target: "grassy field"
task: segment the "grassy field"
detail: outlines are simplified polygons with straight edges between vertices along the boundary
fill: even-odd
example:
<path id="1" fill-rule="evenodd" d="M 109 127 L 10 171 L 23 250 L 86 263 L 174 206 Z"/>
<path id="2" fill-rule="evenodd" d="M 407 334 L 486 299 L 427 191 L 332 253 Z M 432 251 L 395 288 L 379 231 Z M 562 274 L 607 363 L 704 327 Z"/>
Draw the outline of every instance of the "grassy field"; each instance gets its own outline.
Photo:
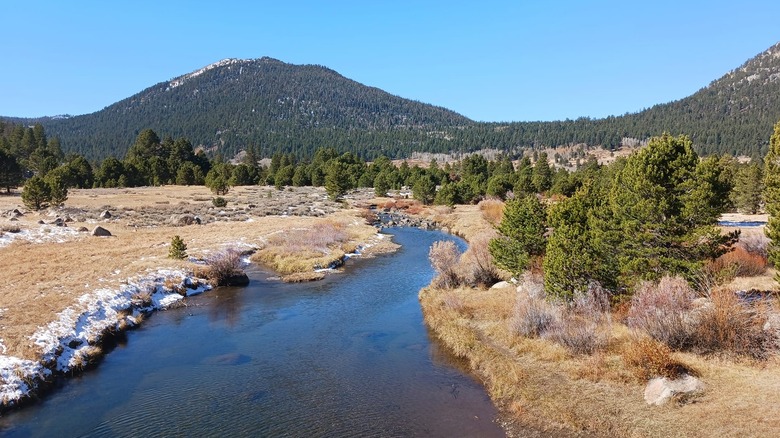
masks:
<path id="1" fill-rule="evenodd" d="M 312 279 L 323 274 L 312 275 L 315 264 L 328 264 L 363 244 L 369 244 L 366 255 L 393 250 L 393 243 L 376 237 L 376 229 L 365 222 L 360 210 L 328 201 L 323 190 L 309 188 L 279 191 L 265 187 L 237 187 L 227 195 L 228 206 L 219 210 L 212 206 L 210 193 L 203 187 L 172 186 L 124 189 L 71 190 L 64 209 L 40 212 L 26 212 L 18 196 L 0 196 L 0 212 L 6 213 L 0 222 L 0 263 L 3 281 L 0 285 L 0 336 L 6 355 L 35 360 L 39 352 L 29 337 L 40 327 L 55 319 L 57 314 L 67 307 L 79 306 L 78 298 L 95 289 L 116 288 L 129 280 L 161 268 L 194 269 L 197 265 L 191 261 L 179 261 L 168 258 L 169 245 L 174 234 L 181 236 L 188 247 L 187 252 L 191 258 L 203 259 L 223 249 L 255 250 L 255 259 L 294 279 Z M 314 233 L 321 238 L 314 251 L 303 251 L 294 242 Z M 113 237 L 93 237 L 87 232 L 76 232 L 81 226 L 91 230 L 98 225 L 112 232 Z M 199 217 L 203 224 L 180 226 L 180 218 L 186 215 Z M 26 213 L 15 221 L 9 220 L 7 213 L 16 208 Z M 58 216 L 68 219 L 67 227 L 58 227 L 50 223 Z M 108 209 L 112 218 L 101 219 L 99 214 Z"/>
<path id="2" fill-rule="evenodd" d="M 514 284 L 485 290 L 467 287 L 449 289 L 426 288 L 419 294 L 425 320 L 435 334 L 459 356 L 465 359 L 487 388 L 492 398 L 518 436 L 522 436 L 523 425 L 547 431 L 551 434 L 645 437 L 713 437 L 778 436 L 780 432 L 780 361 L 776 354 L 765 360 L 746 359 L 727 354 L 707 355 L 673 352 L 663 360 L 681 364 L 699 376 L 706 386 L 704 392 L 688 399 L 681 399 L 662 406 L 648 406 L 642 397 L 648 376 L 644 364 L 635 360 L 638 342 L 635 333 L 621 322 L 621 316 L 614 311 L 606 330 L 606 346 L 593 354 L 574 354 L 568 349 L 548 339 L 519 336 L 513 328 L 513 317 L 520 292 Z M 436 217 L 452 231 L 469 240 L 491 228 L 490 222 L 496 221 L 495 207 L 483 206 L 458 206 L 449 213 L 430 209 L 422 214 Z M 746 287 L 776 288 L 771 271 L 762 276 L 736 279 L 724 287 L 730 290 Z"/>

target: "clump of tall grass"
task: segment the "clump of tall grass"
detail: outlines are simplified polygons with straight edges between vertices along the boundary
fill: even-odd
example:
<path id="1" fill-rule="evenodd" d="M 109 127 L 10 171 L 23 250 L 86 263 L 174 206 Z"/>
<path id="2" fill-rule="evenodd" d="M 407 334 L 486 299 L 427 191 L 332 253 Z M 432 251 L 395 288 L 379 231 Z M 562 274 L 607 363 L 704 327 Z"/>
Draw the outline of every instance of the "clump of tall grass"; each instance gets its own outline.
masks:
<path id="1" fill-rule="evenodd" d="M 330 246 L 342 244 L 348 240 L 348 236 L 343 223 L 331 221 L 314 224 L 311 228 L 288 230 L 274 235 L 269 238 L 270 244 L 281 248 L 283 252 L 292 253 L 299 253 L 313 250 L 324 254 L 328 254 Z"/>
<path id="2" fill-rule="evenodd" d="M 494 264 L 493 259 L 488 247 L 490 240 L 496 235 L 495 231 L 481 233 L 472 238 L 466 251 L 460 256 L 457 269 L 460 273 L 459 277 L 467 284 L 472 287 L 490 287 L 501 279 L 498 268 Z"/>
<path id="3" fill-rule="evenodd" d="M 696 373 L 687 365 L 673 358 L 671 349 L 665 344 L 655 340 L 645 335 L 635 335 L 626 343 L 621 351 L 621 355 L 625 363 L 629 365 L 636 377 L 642 380 L 648 380 L 655 377 L 666 377 L 674 380 L 684 374 L 696 375 Z"/>
<path id="4" fill-rule="evenodd" d="M 478 207 L 481 212 L 484 219 L 491 224 L 495 225 L 499 223 L 503 217 L 504 206 L 504 202 L 494 199 L 486 199 L 478 202 Z"/>

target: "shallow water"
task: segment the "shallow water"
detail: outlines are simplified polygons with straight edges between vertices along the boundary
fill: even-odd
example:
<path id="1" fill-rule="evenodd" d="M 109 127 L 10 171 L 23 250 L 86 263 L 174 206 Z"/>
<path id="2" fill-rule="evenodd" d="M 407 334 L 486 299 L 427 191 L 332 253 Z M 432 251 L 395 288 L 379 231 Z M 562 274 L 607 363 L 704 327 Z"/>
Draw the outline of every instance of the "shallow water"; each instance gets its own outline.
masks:
<path id="1" fill-rule="evenodd" d="M 0 417 L 0 433 L 4 436 L 360 436 L 504 436 L 495 420 L 497 413 L 484 390 L 426 331 L 416 294 L 432 277 L 426 251 L 434 240 L 454 239 L 445 233 L 393 228 L 394 240 L 403 246 L 397 253 L 370 260 L 350 262 L 346 274 L 335 274 L 320 282 L 292 285 L 266 280 L 270 273 L 255 269 L 250 270 L 251 284 L 245 288 L 222 288 L 188 300 L 188 307 L 156 313 L 111 352 L 95 370 L 65 381 L 40 403 Z"/>

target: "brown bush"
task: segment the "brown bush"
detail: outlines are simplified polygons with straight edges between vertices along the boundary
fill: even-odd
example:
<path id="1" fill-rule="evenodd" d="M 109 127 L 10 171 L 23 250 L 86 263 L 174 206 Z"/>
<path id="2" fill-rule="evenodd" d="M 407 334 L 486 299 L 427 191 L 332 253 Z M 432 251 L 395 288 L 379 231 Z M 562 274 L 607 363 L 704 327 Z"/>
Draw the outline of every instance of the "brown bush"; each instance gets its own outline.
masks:
<path id="1" fill-rule="evenodd" d="M 429 259 L 433 268 L 437 274 L 433 282 L 434 286 L 447 289 L 452 289 L 460 284 L 461 279 L 457 272 L 457 268 L 460 255 L 454 241 L 438 241 L 433 243 L 429 251 Z"/>
<path id="2" fill-rule="evenodd" d="M 766 271 L 768 263 L 766 255 L 762 255 L 759 253 L 751 252 L 741 246 L 737 246 L 731 251 L 710 262 L 711 268 L 713 272 L 726 272 L 738 277 L 750 277 L 763 275 Z"/>
<path id="3" fill-rule="evenodd" d="M 494 225 L 499 223 L 503 217 L 504 203 L 503 201 L 492 199 L 487 199 L 479 202 L 478 205 L 484 219 L 488 222 Z"/>
<path id="4" fill-rule="evenodd" d="M 751 303 L 742 301 L 734 292 L 719 290 L 712 293 L 708 305 L 701 308 L 696 317 L 694 328 L 694 349 L 699 352 L 704 353 L 730 352 L 739 355 L 752 357 L 758 359 L 765 359 L 776 347 L 776 342 L 772 333 L 763 329 L 767 321 L 768 311 L 767 304 L 761 300 Z"/>
<path id="5" fill-rule="evenodd" d="M 496 235 L 495 231 L 481 233 L 472 238 L 466 251 L 460 258 L 458 270 L 462 279 L 468 284 L 473 287 L 490 287 L 501 279 L 498 269 L 493 262 L 493 258 L 489 250 L 488 245 L 491 239 Z"/>
<path id="6" fill-rule="evenodd" d="M 624 362 L 629 365 L 634 373 L 639 379 L 646 380 L 656 377 L 666 377 L 674 380 L 684 374 L 696 375 L 695 371 L 686 365 L 674 359 L 670 348 L 666 345 L 662 343 L 645 336 L 634 336 L 624 347 L 621 352 Z"/>
<path id="7" fill-rule="evenodd" d="M 228 249 L 212 255 L 207 258 L 207 269 L 205 274 L 211 284 L 216 286 L 225 284 L 229 278 L 243 273 L 241 258 L 241 252 L 234 249 Z"/>
<path id="8" fill-rule="evenodd" d="M 691 340 L 691 330 L 686 316 L 692 307 L 693 291 L 685 280 L 679 277 L 667 277 L 661 279 L 657 285 L 645 281 L 639 285 L 632 300 L 627 320 L 629 327 L 643 330 L 654 339 L 662 342 L 675 349 L 681 349 L 690 346 Z"/>

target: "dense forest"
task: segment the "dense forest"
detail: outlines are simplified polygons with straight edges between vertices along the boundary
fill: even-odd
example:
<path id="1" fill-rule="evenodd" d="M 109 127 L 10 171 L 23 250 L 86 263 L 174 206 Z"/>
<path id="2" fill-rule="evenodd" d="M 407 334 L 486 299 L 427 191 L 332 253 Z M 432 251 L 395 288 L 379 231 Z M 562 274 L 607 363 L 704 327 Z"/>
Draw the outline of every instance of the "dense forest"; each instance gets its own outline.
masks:
<path id="1" fill-rule="evenodd" d="M 225 60 L 189 74 L 156 85 L 92 114 L 70 117 L 7 120 L 29 126 L 40 122 L 50 135 L 60 138 L 63 151 L 78 153 L 91 160 L 101 160 L 109 156 L 122 157 L 142 130 L 149 128 L 176 137 L 187 137 L 196 147 L 202 146 L 211 154 L 218 153 L 230 157 L 253 146 L 263 158 L 278 153 L 291 154 L 300 159 L 311 159 L 318 148 L 332 147 L 339 153 L 349 152 L 368 161 L 379 157 L 404 158 L 415 152 L 446 153 L 496 149 L 512 155 L 523 149 L 539 149 L 577 144 L 614 149 L 626 143 L 634 145 L 662 132 L 688 135 L 700 155 L 720 154 L 741 155 L 757 158 L 765 156 L 773 124 L 780 116 L 780 50 L 779 43 L 687 98 L 634 113 L 600 119 L 583 118 L 550 122 L 477 123 L 449 110 L 394 96 L 376 88 L 364 86 L 322 66 L 288 64 L 269 58 L 253 60 Z"/>

